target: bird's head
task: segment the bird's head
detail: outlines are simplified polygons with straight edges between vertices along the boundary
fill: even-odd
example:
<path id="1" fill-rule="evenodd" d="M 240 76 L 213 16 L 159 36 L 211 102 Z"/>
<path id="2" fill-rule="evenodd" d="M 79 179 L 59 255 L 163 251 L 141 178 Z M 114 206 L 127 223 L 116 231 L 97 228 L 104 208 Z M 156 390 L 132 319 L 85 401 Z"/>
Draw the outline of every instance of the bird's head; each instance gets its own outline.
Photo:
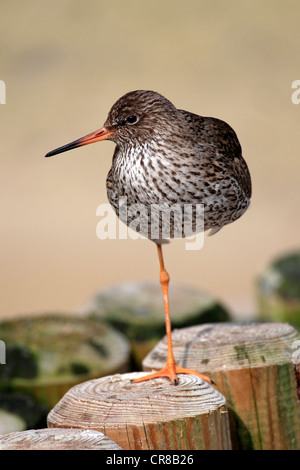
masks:
<path id="1" fill-rule="evenodd" d="M 112 107 L 102 128 L 70 143 L 56 149 L 46 154 L 46 158 L 87 144 L 103 140 L 111 140 L 120 145 L 132 145 L 145 142 L 156 134 L 158 135 L 167 130 L 175 115 L 177 110 L 171 102 L 158 93 L 153 91 L 136 90 L 128 93 L 121 97 Z"/>

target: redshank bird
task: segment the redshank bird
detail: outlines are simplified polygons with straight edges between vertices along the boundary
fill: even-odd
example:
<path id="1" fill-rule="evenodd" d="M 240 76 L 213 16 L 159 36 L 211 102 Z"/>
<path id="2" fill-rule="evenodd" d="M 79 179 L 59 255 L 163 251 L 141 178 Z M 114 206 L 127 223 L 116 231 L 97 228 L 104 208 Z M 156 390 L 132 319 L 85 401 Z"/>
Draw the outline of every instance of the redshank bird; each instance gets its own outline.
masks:
<path id="1" fill-rule="evenodd" d="M 178 373 L 194 374 L 211 383 L 211 379 L 197 372 L 177 365 L 174 358 L 172 346 L 168 288 L 170 278 L 164 264 L 162 245 L 165 238 L 162 229 L 163 210 L 159 212 L 160 217 L 149 217 L 152 207 L 165 208 L 167 211 L 175 206 L 179 211 L 187 205 L 192 206 L 192 219 L 189 231 L 182 222 L 178 233 L 178 219 L 172 210 L 173 221 L 177 221 L 176 231 L 170 217 L 169 238 L 184 237 L 196 230 L 195 217 L 197 205 L 201 204 L 204 209 L 204 217 L 200 226 L 202 231 L 210 229 L 214 233 L 240 217 L 249 206 L 251 195 L 251 179 L 247 165 L 242 156 L 241 146 L 234 130 L 224 121 L 211 117 L 203 117 L 177 108 L 166 98 L 154 91 L 136 90 L 123 95 L 112 107 L 102 128 L 92 133 L 47 153 L 47 157 L 102 140 L 111 140 L 116 144 L 111 167 L 106 180 L 108 199 L 118 216 L 123 219 L 120 208 L 120 200 L 125 201 L 127 205 L 126 217 L 123 221 L 129 225 L 136 216 L 136 210 L 131 213 L 130 208 L 138 206 L 146 209 L 146 223 L 136 224 L 135 229 L 156 243 L 160 268 L 160 278 L 163 294 L 168 351 L 166 364 L 163 369 L 134 380 L 136 382 L 162 377 L 168 377 L 174 384 L 178 384 Z"/>

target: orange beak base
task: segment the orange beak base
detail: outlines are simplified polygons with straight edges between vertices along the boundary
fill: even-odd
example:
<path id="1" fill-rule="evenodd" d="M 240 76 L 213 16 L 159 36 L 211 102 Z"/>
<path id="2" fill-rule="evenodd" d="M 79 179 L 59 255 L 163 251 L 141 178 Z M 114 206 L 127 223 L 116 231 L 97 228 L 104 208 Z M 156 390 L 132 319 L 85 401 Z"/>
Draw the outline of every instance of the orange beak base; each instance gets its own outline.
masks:
<path id="1" fill-rule="evenodd" d="M 68 151 L 73 149 L 79 147 L 99 141 L 108 139 L 109 136 L 113 134 L 113 131 L 110 131 L 103 127 L 102 128 L 83 137 L 67 144 L 47 153 L 44 157 L 50 157 L 54 155 Z"/>

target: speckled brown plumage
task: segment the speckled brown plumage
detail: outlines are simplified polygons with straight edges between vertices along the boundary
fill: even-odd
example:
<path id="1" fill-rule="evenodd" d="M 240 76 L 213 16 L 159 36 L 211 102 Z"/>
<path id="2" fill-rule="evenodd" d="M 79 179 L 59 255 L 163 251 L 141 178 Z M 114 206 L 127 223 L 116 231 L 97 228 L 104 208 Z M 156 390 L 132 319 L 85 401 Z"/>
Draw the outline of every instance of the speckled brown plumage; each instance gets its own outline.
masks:
<path id="1" fill-rule="evenodd" d="M 168 100 L 156 92 L 139 90 L 127 93 L 114 104 L 103 127 L 88 135 L 48 153 L 47 157 L 91 143 L 103 140 L 112 140 L 116 145 L 111 168 L 107 178 L 107 197 L 122 221 L 137 231 L 156 242 L 160 267 L 160 280 L 162 287 L 165 312 L 168 352 L 166 365 L 162 370 L 133 380 L 137 382 L 162 377 L 168 377 L 174 384 L 178 384 L 178 374 L 194 374 L 211 383 L 211 379 L 195 371 L 181 367 L 175 362 L 172 347 L 168 289 L 169 277 L 164 265 L 162 243 L 167 238 L 183 237 L 194 234 L 201 230 L 212 229 L 212 233 L 239 218 L 249 206 L 251 195 L 251 180 L 247 165 L 242 157 L 240 144 L 233 129 L 223 121 L 209 117 L 203 117 L 183 110 L 179 110 Z M 199 203 L 204 205 L 203 227 L 197 225 Z M 191 212 L 186 213 L 187 206 Z"/>
<path id="2" fill-rule="evenodd" d="M 50 152 L 45 156 L 51 156 L 99 140 L 112 140 L 116 145 L 111 168 L 106 181 L 108 199 L 121 220 L 145 236 L 159 242 L 166 238 L 182 237 L 197 233 L 198 227 L 196 223 L 197 205 L 203 204 L 204 210 L 203 230 L 212 229 L 211 233 L 215 233 L 225 225 L 237 220 L 249 207 L 251 195 L 251 179 L 247 165 L 242 156 L 241 147 L 234 131 L 227 123 L 216 118 L 200 116 L 177 108 L 168 100 L 157 92 L 139 90 L 126 93 L 112 107 L 102 129 Z M 162 220 L 169 220 L 168 225 L 162 230 Z M 192 212 L 184 211 L 188 204 Z"/>
<path id="3" fill-rule="evenodd" d="M 199 116 L 189 112 L 176 109 L 172 103 L 156 92 L 139 90 L 128 93 L 118 100 L 113 106 L 104 125 L 105 129 L 115 131 L 108 139 L 113 140 L 117 145 L 114 153 L 112 165 L 107 178 L 107 194 L 110 202 L 119 216 L 119 197 L 127 197 L 127 205 L 140 204 L 147 206 L 154 204 L 164 204 L 168 207 L 174 204 L 193 204 L 204 204 L 204 230 L 210 229 L 214 232 L 239 218 L 249 206 L 251 194 L 251 180 L 247 165 L 242 156 L 240 144 L 234 131 L 228 124 L 216 118 Z M 136 116 L 139 120 L 134 124 L 128 124 L 125 119 L 129 116 Z M 174 237 L 172 217 L 170 238 Z M 127 223 L 131 223 L 137 213 L 130 219 L 129 210 Z M 150 231 L 144 234 L 150 238 Z M 182 232 L 182 236 L 190 234 Z"/>

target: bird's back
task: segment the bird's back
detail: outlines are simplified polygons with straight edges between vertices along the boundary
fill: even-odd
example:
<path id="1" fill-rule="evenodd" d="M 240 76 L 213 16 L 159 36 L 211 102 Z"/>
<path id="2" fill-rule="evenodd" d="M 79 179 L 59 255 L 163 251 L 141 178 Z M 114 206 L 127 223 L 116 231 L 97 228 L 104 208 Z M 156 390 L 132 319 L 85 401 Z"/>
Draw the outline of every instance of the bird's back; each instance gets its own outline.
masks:
<path id="1" fill-rule="evenodd" d="M 222 120 L 212 117 L 203 117 L 183 110 L 179 110 L 185 120 L 190 131 L 188 139 L 199 143 L 199 153 L 203 155 L 204 148 L 208 150 L 207 154 L 212 157 L 206 164 L 219 167 L 226 169 L 237 181 L 244 192 L 246 197 L 250 200 L 252 192 L 251 178 L 247 164 L 242 156 L 242 149 L 240 143 L 236 134 L 232 127 Z M 209 151 L 209 147 L 212 147 L 212 151 Z"/>

